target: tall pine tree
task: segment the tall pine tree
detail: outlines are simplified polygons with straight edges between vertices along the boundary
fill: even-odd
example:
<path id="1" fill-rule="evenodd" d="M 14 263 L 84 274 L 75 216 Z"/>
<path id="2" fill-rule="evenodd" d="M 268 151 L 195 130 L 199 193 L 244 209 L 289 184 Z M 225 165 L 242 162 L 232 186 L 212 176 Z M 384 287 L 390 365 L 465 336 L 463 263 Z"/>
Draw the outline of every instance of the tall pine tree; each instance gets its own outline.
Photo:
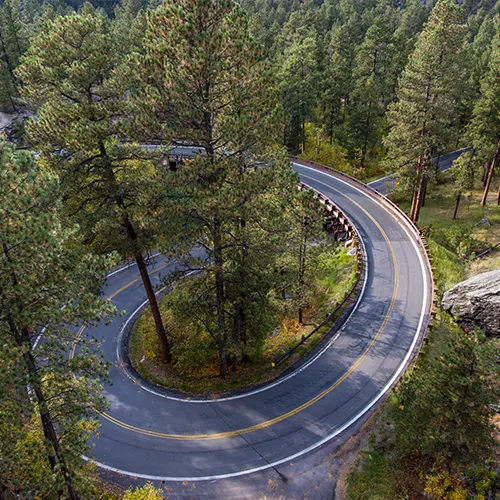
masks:
<path id="1" fill-rule="evenodd" d="M 432 157 L 444 150 L 449 140 L 463 88 L 467 81 L 463 71 L 462 59 L 465 36 L 464 11 L 454 0 L 438 0 L 424 29 L 418 38 L 399 83 L 396 102 L 390 106 L 388 116 L 390 131 L 386 139 L 386 143 L 389 149 L 389 163 L 397 170 L 402 187 L 412 194 L 410 218 L 417 222 L 426 191 Z"/>
<path id="2" fill-rule="evenodd" d="M 66 193 L 65 208 L 80 225 L 86 236 L 89 244 L 103 252 L 117 250 L 126 258 L 132 257 L 137 263 L 153 314 L 164 363 L 170 360 L 170 348 L 152 284 L 147 269 L 144 253 L 154 247 L 165 184 L 164 177 L 150 159 L 151 153 L 134 142 L 125 142 L 133 126 L 136 110 L 131 105 L 128 98 L 132 93 L 130 73 L 120 65 L 120 51 L 110 34 L 109 22 L 89 4 L 85 4 L 79 13 L 47 20 L 43 30 L 33 41 L 18 71 L 23 84 L 23 94 L 37 109 L 37 116 L 27 124 L 28 138 L 42 153 L 43 160 L 59 174 Z"/>
<path id="3" fill-rule="evenodd" d="M 214 292 L 214 310 L 219 356 L 219 370 L 222 377 L 226 375 L 228 363 L 229 307 L 226 274 L 227 265 L 226 260 L 227 239 L 237 218 L 240 232 L 244 231 L 246 221 L 240 212 L 255 195 L 247 181 L 255 175 L 256 162 L 253 155 L 261 154 L 276 141 L 276 103 L 268 68 L 265 63 L 263 49 L 250 37 L 246 17 L 240 6 L 231 0 L 168 0 L 149 14 L 146 38 L 147 57 L 137 59 L 136 63 L 145 78 L 142 91 L 138 96 L 137 102 L 145 117 L 141 124 L 143 128 L 162 137 L 175 137 L 203 149 L 203 154 L 186 167 L 180 176 L 192 177 L 192 181 L 186 183 L 190 195 L 179 199 L 176 210 L 195 221 L 206 239 L 205 245 L 212 259 L 210 275 Z"/>
<path id="4" fill-rule="evenodd" d="M 102 302 L 96 295 L 104 278 L 108 261 L 94 258 L 85 252 L 76 228 L 65 229 L 60 213 L 60 191 L 57 179 L 34 164 L 31 154 L 16 151 L 7 143 L 1 140 L 0 145 L 0 311 L 0 341 L 2 361 L 9 370 L 9 377 L 0 377 L 0 411 L 3 415 L 1 432 L 5 432 L 0 449 L 0 468 L 2 481 L 9 480 L 3 486 L 26 497 L 38 496 L 42 491 L 45 498 L 59 498 L 67 495 L 73 500 L 85 496 L 87 476 L 81 455 L 90 451 L 87 440 L 96 427 L 96 410 L 105 408 L 99 379 L 105 375 L 106 366 L 99 352 L 95 352 L 95 341 L 78 340 L 76 324 L 93 324 L 112 310 L 110 305 Z M 82 350 L 69 360 L 66 351 L 72 343 L 80 341 Z M 28 450 L 30 435 L 33 443 L 33 456 Z M 28 463 L 28 472 L 25 462 L 19 462 L 23 456 Z M 37 338 L 43 330 L 43 340 Z M 29 468 L 36 465 L 30 475 Z M 6 427 L 13 431 L 8 435 Z"/>

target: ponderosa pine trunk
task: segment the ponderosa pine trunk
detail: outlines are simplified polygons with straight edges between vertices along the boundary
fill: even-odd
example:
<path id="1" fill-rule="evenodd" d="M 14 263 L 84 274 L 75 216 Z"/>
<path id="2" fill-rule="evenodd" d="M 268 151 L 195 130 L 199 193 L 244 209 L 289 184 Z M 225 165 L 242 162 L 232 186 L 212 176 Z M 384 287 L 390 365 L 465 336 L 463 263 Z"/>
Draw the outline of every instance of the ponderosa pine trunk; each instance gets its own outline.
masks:
<path id="1" fill-rule="evenodd" d="M 122 212 L 122 225 L 126 232 L 127 238 L 131 246 L 132 253 L 139 270 L 142 282 L 148 298 L 148 302 L 152 313 L 155 324 L 155 328 L 160 345 L 163 363 L 169 363 L 171 359 L 170 347 L 156 297 L 142 252 L 138 245 L 138 235 L 127 212 L 125 202 L 122 196 L 118 195 L 114 201 Z M 112 164 L 103 141 L 99 141 L 99 148 L 101 156 L 107 169 L 108 179 L 119 193 L 118 186 Z"/>
<path id="2" fill-rule="evenodd" d="M 212 236 L 214 248 L 215 281 L 216 295 L 216 304 L 217 320 L 218 342 L 219 372 L 221 377 L 225 377 L 227 374 L 226 336 L 225 317 L 225 301 L 224 282 L 223 257 L 221 231 L 221 224 L 218 218 L 214 217 L 212 221 Z"/>
<path id="3" fill-rule="evenodd" d="M 421 156 L 418 161 L 417 170 L 417 179 L 418 185 L 414 189 L 411 208 L 410 213 L 410 218 L 413 222 L 417 222 L 419 216 L 422 199 L 422 191 L 424 175 L 424 171 L 423 167 L 424 163 L 424 158 Z"/>
<path id="4" fill-rule="evenodd" d="M 239 277 L 239 288 L 241 291 L 238 295 L 237 303 L 235 309 L 233 329 L 233 347 L 238 347 L 247 343 L 246 332 L 246 320 L 245 305 L 247 300 L 246 295 L 246 275 L 244 270 L 248 251 L 244 241 L 244 236 L 240 235 L 243 239 L 243 243 L 241 247 L 241 260 L 240 267 L 243 271 Z M 231 366 L 233 371 L 237 370 L 238 359 L 236 354 L 234 354 L 231 359 Z M 240 219 L 240 226 L 242 233 L 244 232 L 246 225 L 245 219 Z M 248 356 L 246 354 L 242 356 L 242 361 L 248 360 Z"/>
<path id="5" fill-rule="evenodd" d="M 486 185 L 486 183 L 488 175 L 490 163 L 489 161 L 486 161 L 483 166 L 482 178 L 481 181 L 484 188 Z"/>
<path id="6" fill-rule="evenodd" d="M 417 196 L 418 192 L 418 189 L 414 189 L 413 193 L 412 194 L 412 198 L 411 203 L 409 216 L 412 221 L 413 221 L 414 217 L 414 213 L 415 209 Z"/>
<path id="7" fill-rule="evenodd" d="M 164 326 L 157 300 L 147 268 L 144 258 L 137 244 L 137 234 L 126 212 L 123 217 L 123 225 L 126 230 L 128 239 L 131 244 L 134 258 L 138 267 L 140 274 L 148 299 L 149 304 L 155 324 L 156 333 L 160 342 L 162 357 L 162 362 L 169 363 L 171 359 L 170 347 Z"/>
<path id="8" fill-rule="evenodd" d="M 60 451 L 59 440 L 43 393 L 41 381 L 32 352 L 29 330 L 26 328 L 19 329 L 11 312 L 7 310 L 7 320 L 10 331 L 17 345 L 20 349 L 23 355 L 28 373 L 30 385 L 36 396 L 38 405 L 38 411 L 41 420 L 44 436 L 52 450 L 47 456 L 51 469 L 56 472 L 58 463 L 71 500 L 79 500 L 79 496 L 75 490 L 70 472 Z M 13 262 L 8 252 L 7 245 L 3 242 L 3 251 L 6 258 L 9 262 Z M 15 273 L 11 273 L 11 278 L 14 285 L 18 283 L 18 279 Z"/>
<path id="9" fill-rule="evenodd" d="M 427 192 L 428 180 L 427 176 L 425 176 L 423 180 L 423 185 L 422 190 L 420 207 L 425 207 L 426 197 Z"/>
<path id="10" fill-rule="evenodd" d="M 486 181 L 485 189 L 483 195 L 481 202 L 481 206 L 484 207 L 486 203 L 488 194 L 490 187 L 493 175 L 494 170 L 498 162 L 498 158 L 500 153 L 500 148 L 498 148 L 492 161 L 491 162 Z"/>
<path id="11" fill-rule="evenodd" d="M 457 216 L 460 202 L 461 198 L 461 192 L 458 192 L 456 199 L 456 203 L 453 216 L 453 220 L 455 220 Z"/>
<path id="12" fill-rule="evenodd" d="M 19 330 L 11 313 L 8 311 L 8 322 L 11 333 L 18 347 L 22 350 L 24 359 L 28 373 L 30 386 L 35 394 L 38 405 L 38 411 L 42 425 L 43 433 L 45 438 L 51 449 L 47 456 L 49 464 L 53 472 L 56 472 L 59 467 L 71 500 L 79 500 L 79 496 L 74 487 L 71 474 L 61 453 L 58 437 L 48 407 L 46 399 L 43 392 L 40 378 L 31 349 L 30 337 L 29 332 L 26 328 Z"/>

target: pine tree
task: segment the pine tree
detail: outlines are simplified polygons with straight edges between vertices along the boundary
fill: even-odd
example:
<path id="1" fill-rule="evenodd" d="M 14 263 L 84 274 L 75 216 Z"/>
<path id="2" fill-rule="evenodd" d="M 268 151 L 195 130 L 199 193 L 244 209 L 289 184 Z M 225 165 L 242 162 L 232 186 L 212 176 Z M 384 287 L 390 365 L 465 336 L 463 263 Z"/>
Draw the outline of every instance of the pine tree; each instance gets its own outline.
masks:
<path id="1" fill-rule="evenodd" d="M 425 193 L 429 174 L 429 169 L 433 155 L 439 154 L 447 144 L 454 124 L 455 116 L 467 79 L 463 73 L 462 60 L 465 30 L 463 9 L 453 0 L 438 0 L 429 20 L 417 41 L 399 83 L 396 102 L 390 106 L 388 116 L 390 131 L 386 139 L 386 143 L 389 149 L 389 161 L 392 167 L 396 167 L 402 187 L 413 194 L 410 216 L 413 221 L 417 221 Z"/>
<path id="2" fill-rule="evenodd" d="M 111 36 L 117 48 L 125 55 L 134 52 L 143 52 L 143 41 L 145 33 L 146 23 L 146 17 L 145 13 L 141 8 L 141 0 L 123 0 L 115 9 L 114 17 L 112 23 Z"/>
<path id="3" fill-rule="evenodd" d="M 480 332 L 453 331 L 447 350 L 434 365 L 419 368 L 407 386 L 402 389 L 403 405 L 396 412 L 396 430 L 398 445 L 402 453 L 413 453 L 417 451 L 436 460 L 443 459 L 449 462 L 483 462 L 492 451 L 494 444 L 494 427 L 492 421 L 500 394 L 500 375 L 497 360 L 500 353 L 498 340 L 494 339 L 489 340 Z"/>
<path id="4" fill-rule="evenodd" d="M 308 189 L 301 189 L 294 199 L 293 209 L 290 213 L 292 230 L 290 235 L 291 241 L 290 253 L 294 261 L 288 268 L 292 271 L 293 280 L 292 287 L 292 295 L 297 308 L 297 318 L 300 325 L 305 321 L 303 312 L 306 305 L 309 305 L 311 298 L 308 293 L 311 283 L 311 265 L 313 261 L 311 258 L 312 246 L 325 241 L 326 233 L 323 228 L 324 220 L 322 207 L 314 192 Z"/>
<path id="5" fill-rule="evenodd" d="M 342 0 L 337 7 L 339 13 L 338 18 L 332 27 L 328 51 L 329 55 L 324 76 L 323 114 L 326 127 L 331 140 L 339 139 L 341 143 L 346 144 L 348 139 L 348 134 L 345 129 L 350 102 L 349 98 L 354 87 L 353 70 L 353 65 L 356 47 L 362 42 L 364 32 L 360 12 L 355 8 L 356 4 Z"/>
<path id="6" fill-rule="evenodd" d="M 170 358 L 170 348 L 152 284 L 147 271 L 144 253 L 154 247 L 165 184 L 164 176 L 151 160 L 151 152 L 134 142 L 125 142 L 134 127 L 136 109 L 132 106 L 129 98 L 133 93 L 129 69 L 122 71 L 120 52 L 110 35 L 108 21 L 88 4 L 79 13 L 47 20 L 43 30 L 33 41 L 18 71 L 23 84 L 23 96 L 38 108 L 37 116 L 28 123 L 27 131 L 32 144 L 42 151 L 43 160 L 60 175 L 65 192 L 65 209 L 79 223 L 88 243 L 103 252 L 117 250 L 125 258 L 133 257 L 137 263 L 155 321 L 156 329 L 162 348 L 162 360 L 167 363 Z"/>
<path id="7" fill-rule="evenodd" d="M 395 60 L 396 48 L 394 42 L 394 17 L 390 9 L 386 8 L 376 14 L 371 25 L 368 29 L 363 42 L 356 49 L 353 74 L 355 85 L 351 95 L 352 108 L 349 120 L 349 124 L 355 147 L 361 150 L 359 161 L 359 167 L 364 169 L 369 148 L 375 146 L 379 143 L 383 129 L 383 124 L 382 120 L 387 106 L 393 99 L 393 83 L 397 76 L 395 70 Z"/>
<path id="8" fill-rule="evenodd" d="M 212 259 L 209 275 L 213 281 L 215 322 L 219 356 L 219 370 L 222 377 L 227 373 L 228 305 L 226 275 L 226 239 L 237 217 L 240 225 L 246 221 L 239 215 L 238 207 L 246 206 L 253 195 L 250 186 L 246 184 L 251 172 L 255 171 L 255 159 L 251 156 L 261 154 L 276 141 L 276 103 L 268 69 L 265 64 L 263 50 L 249 35 L 247 20 L 241 8 L 231 0 L 168 0 L 149 15 L 146 38 L 147 56 L 136 61 L 145 78 L 143 90 L 138 96 L 138 105 L 144 112 L 143 128 L 164 137 L 173 136 L 203 149 L 204 154 L 181 170 L 180 178 L 192 179 L 185 183 L 189 192 L 194 189 L 190 196 L 180 196 L 176 210 L 194 220 L 207 240 L 206 247 Z"/>
<path id="9" fill-rule="evenodd" d="M 278 280 L 276 260 L 283 251 L 289 238 L 290 225 L 283 221 L 283 215 L 292 202 L 297 183 L 285 154 L 277 162 L 273 157 L 266 158 L 266 165 L 244 161 L 235 156 L 218 158 L 213 162 L 205 155 L 200 155 L 177 170 L 170 180 L 170 188 L 178 187 L 179 193 L 178 200 L 172 210 L 177 214 L 180 231 L 176 241 L 188 238 L 187 248 L 196 239 L 206 254 L 200 259 L 187 252 L 181 259 L 187 271 L 196 270 L 198 274 L 182 284 L 184 291 L 175 308 L 181 314 L 188 310 L 197 323 L 216 340 L 218 346 L 220 375 L 225 377 L 229 365 L 235 371 L 240 360 L 247 361 L 260 357 L 265 338 L 275 325 L 276 311 L 272 300 L 273 290 Z"/>
<path id="10" fill-rule="evenodd" d="M 483 19 L 471 44 L 473 70 L 471 76 L 473 88 L 479 96 L 481 79 L 485 73 L 488 67 L 488 63 L 491 51 L 491 44 L 495 34 L 495 26 L 492 14 L 486 14 Z"/>
<path id="11" fill-rule="evenodd" d="M 319 93 L 320 74 L 318 70 L 318 41 L 316 36 L 309 36 L 302 39 L 299 38 L 284 51 L 279 74 L 283 106 L 287 119 L 286 129 L 284 136 L 285 144 L 293 151 L 299 151 L 303 153 L 305 149 L 305 122 L 311 118 Z"/>
<path id="12" fill-rule="evenodd" d="M 75 228 L 65 230 L 60 213 L 60 192 L 57 179 L 34 164 L 31 154 L 16 151 L 3 140 L 0 144 L 0 295 L 0 346 L 8 377 L 0 376 L 0 411 L 4 416 L 1 431 L 6 439 L 0 447 L 0 466 L 2 480 L 10 478 L 12 489 L 29 497 L 45 492 L 46 498 L 60 498 L 64 489 L 72 500 L 85 493 L 87 477 L 81 455 L 89 452 L 87 440 L 96 427 L 96 411 L 104 409 L 105 403 L 101 391 L 100 379 L 105 375 L 107 367 L 91 339 L 78 340 L 76 326 L 83 323 L 91 326 L 113 310 L 111 306 L 100 301 L 96 294 L 104 278 L 109 259 L 96 259 L 85 252 Z M 66 350 L 74 342 L 80 342 L 80 351 L 70 360 Z M 43 328 L 43 341 L 37 338 Z"/>
<path id="13" fill-rule="evenodd" d="M 497 23 L 496 33 L 492 41 L 487 70 L 481 81 L 480 90 L 480 96 L 474 107 L 472 118 L 467 130 L 467 136 L 471 139 L 478 161 L 488 161 L 488 168 L 485 173 L 485 188 L 481 202 L 481 206 L 485 206 L 494 171 L 500 160 L 500 31 Z M 500 202 L 500 195 L 498 201 Z"/>

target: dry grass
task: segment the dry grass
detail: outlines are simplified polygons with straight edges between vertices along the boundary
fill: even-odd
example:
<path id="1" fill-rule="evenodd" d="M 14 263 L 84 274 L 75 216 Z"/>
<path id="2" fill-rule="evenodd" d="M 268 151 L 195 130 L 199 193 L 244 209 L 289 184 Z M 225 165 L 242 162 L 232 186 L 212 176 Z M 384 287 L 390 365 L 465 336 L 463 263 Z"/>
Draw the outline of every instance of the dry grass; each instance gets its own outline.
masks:
<path id="1" fill-rule="evenodd" d="M 296 350 L 291 357 L 277 367 L 273 367 L 274 360 L 285 353 L 313 330 L 333 308 L 335 303 L 340 302 L 354 282 L 353 273 L 355 260 L 349 258 L 335 274 L 336 280 L 328 286 L 329 294 L 322 294 L 322 302 L 317 304 L 306 315 L 307 324 L 299 325 L 297 321 L 287 318 L 280 318 L 280 327 L 269 334 L 265 341 L 260 359 L 251 362 L 239 364 L 237 372 L 231 372 L 223 379 L 218 376 L 218 365 L 217 352 L 215 348 L 201 367 L 189 373 L 176 367 L 175 361 L 167 365 L 161 363 L 155 353 L 150 351 L 145 340 L 149 336 L 154 335 L 154 324 L 149 310 L 137 321 L 132 330 L 130 340 L 130 357 L 133 366 L 144 378 L 158 385 L 183 392 L 195 394 L 210 394 L 216 395 L 226 391 L 245 388 L 266 382 L 276 378 L 310 351 L 333 327 L 340 313 Z M 164 318 L 169 317 L 166 298 L 159 303 Z"/>

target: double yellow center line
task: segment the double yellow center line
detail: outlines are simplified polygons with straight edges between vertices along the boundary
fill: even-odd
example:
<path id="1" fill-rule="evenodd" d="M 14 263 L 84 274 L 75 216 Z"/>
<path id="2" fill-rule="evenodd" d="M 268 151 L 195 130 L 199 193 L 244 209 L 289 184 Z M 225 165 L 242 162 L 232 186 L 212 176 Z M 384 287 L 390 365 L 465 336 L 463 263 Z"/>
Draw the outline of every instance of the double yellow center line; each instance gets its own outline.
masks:
<path id="1" fill-rule="evenodd" d="M 214 433 L 188 434 L 163 433 L 137 427 L 122 421 L 107 413 L 100 413 L 103 418 L 120 427 L 133 432 L 160 439 L 181 440 L 213 440 L 234 437 L 250 433 L 267 428 L 294 416 L 318 402 L 337 388 L 343 382 L 350 377 L 366 358 L 380 338 L 390 319 L 394 308 L 399 287 L 399 272 L 394 249 L 385 231 L 369 212 L 351 198 L 342 193 L 368 217 L 379 230 L 387 244 L 390 251 L 394 270 L 394 287 L 391 301 L 382 323 L 375 336 L 365 350 L 342 376 L 327 388 L 303 404 L 287 412 L 272 419 L 247 427 L 224 432 Z M 138 278 L 113 293 L 108 299 L 109 300 L 139 280 Z M 329 189 L 333 187 L 319 181 L 314 181 L 325 186 Z M 160 271 L 164 266 L 152 272 Z M 84 327 L 82 327 L 80 335 Z"/>

